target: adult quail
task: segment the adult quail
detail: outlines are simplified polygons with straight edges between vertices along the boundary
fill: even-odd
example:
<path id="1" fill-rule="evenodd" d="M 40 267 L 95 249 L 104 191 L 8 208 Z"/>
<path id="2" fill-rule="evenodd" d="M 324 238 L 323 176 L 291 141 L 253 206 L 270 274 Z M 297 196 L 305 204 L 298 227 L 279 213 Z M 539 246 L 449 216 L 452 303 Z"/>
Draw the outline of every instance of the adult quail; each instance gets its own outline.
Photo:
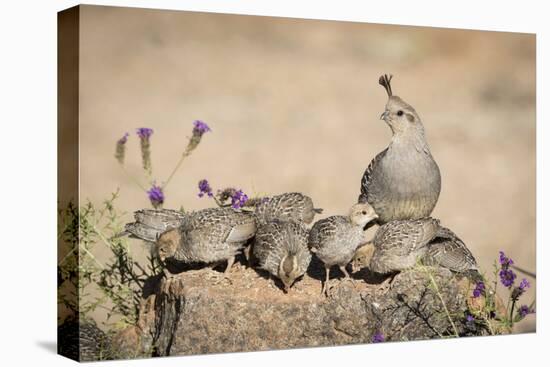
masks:
<path id="1" fill-rule="evenodd" d="M 477 265 L 475 259 L 464 243 L 450 230 L 441 226 L 439 220 L 431 218 L 425 218 L 417 220 L 405 220 L 393 221 L 385 224 L 378 229 L 372 242 L 374 246 L 374 252 L 369 267 L 374 272 L 386 274 L 414 267 L 419 260 L 426 265 L 438 265 L 449 269 L 455 272 L 477 271 Z"/>
<path id="2" fill-rule="evenodd" d="M 256 235 L 253 245 L 253 256 L 256 261 L 258 267 L 268 272 L 273 276 L 278 277 L 283 283 L 285 292 L 288 292 L 290 288 L 298 278 L 305 274 L 311 260 L 311 254 L 307 246 L 308 238 L 308 229 L 302 224 L 297 222 L 277 220 L 274 220 L 259 226 Z"/>
<path id="3" fill-rule="evenodd" d="M 168 260 L 185 263 L 197 263 L 217 264 L 227 261 L 227 266 L 224 273 L 224 278 L 228 275 L 237 254 L 249 239 L 253 237 L 256 231 L 256 224 L 254 216 L 250 213 L 239 211 L 229 207 L 224 208 L 209 208 L 186 214 L 183 218 L 179 226 L 161 233 L 156 242 L 156 249 L 161 262 Z"/>
<path id="4" fill-rule="evenodd" d="M 378 223 L 383 224 L 393 220 L 418 219 L 430 216 L 437 202 L 441 188 L 441 180 L 439 168 L 432 156 L 426 140 L 423 124 L 415 109 L 397 96 L 393 95 L 390 83 L 392 77 L 385 75 L 380 77 L 379 82 L 386 90 L 389 97 L 385 110 L 381 117 L 388 125 L 393 133 L 389 146 L 375 157 L 370 163 L 361 180 L 361 192 L 358 200 L 360 203 L 367 202 L 372 205 L 379 216 Z"/>
<path id="5" fill-rule="evenodd" d="M 257 218 L 260 223 L 267 223 L 275 219 L 286 221 L 296 221 L 308 224 L 312 222 L 315 214 L 322 213 L 322 209 L 314 208 L 313 202 L 310 197 L 300 193 L 295 192 L 291 193 L 286 193 L 270 197 L 251 199 L 247 205 L 255 207 L 254 211 Z"/>
<path id="6" fill-rule="evenodd" d="M 378 217 L 374 210 L 368 203 L 353 205 L 348 216 L 333 216 L 317 221 L 313 226 L 309 234 L 309 242 L 310 250 L 324 263 L 326 277 L 322 287 L 322 293 L 327 294 L 327 288 L 331 267 L 337 265 L 344 274 L 346 279 L 351 279 L 345 267 L 352 259 L 358 247 L 366 242 L 365 235 L 363 227 L 372 220 Z"/>
<path id="7" fill-rule="evenodd" d="M 133 238 L 138 238 L 148 242 L 155 243 L 159 235 L 169 229 L 177 227 L 181 225 L 185 214 L 179 211 L 168 209 L 142 209 L 134 212 L 135 221 L 131 223 L 127 223 L 123 232 L 116 236 L 117 237 L 128 235 Z"/>

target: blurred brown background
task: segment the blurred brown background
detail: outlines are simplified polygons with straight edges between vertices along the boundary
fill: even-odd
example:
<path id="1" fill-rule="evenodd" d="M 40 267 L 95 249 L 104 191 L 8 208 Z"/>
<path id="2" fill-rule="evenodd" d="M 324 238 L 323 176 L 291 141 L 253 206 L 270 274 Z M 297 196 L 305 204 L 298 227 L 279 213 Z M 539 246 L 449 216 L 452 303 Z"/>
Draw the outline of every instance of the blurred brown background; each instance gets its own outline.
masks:
<path id="1" fill-rule="evenodd" d="M 114 158 L 114 142 L 126 132 L 132 133 L 127 146 L 127 168 L 142 177 L 136 126 L 154 128 L 152 140 L 154 175 L 160 183 L 166 179 L 180 156 L 196 118 L 207 122 L 212 130 L 167 187 L 165 208 L 200 209 L 214 204 L 197 196 L 197 181 L 207 177 L 215 189 L 225 186 L 237 186 L 249 194 L 301 191 L 311 196 L 317 206 L 325 209 L 325 216 L 345 213 L 358 197 L 360 178 L 371 159 L 389 144 L 391 131 L 379 117 L 388 98 L 377 82 L 380 73 L 393 73 L 393 92 L 415 107 L 424 122 L 430 146 L 442 172 L 443 188 L 434 215 L 463 238 L 488 274 L 501 248 L 521 266 L 535 272 L 535 35 L 279 18 L 84 6 L 81 13 L 80 105 L 81 197 L 99 204 L 120 186 L 119 207 L 129 212 L 149 205 L 146 195 L 124 175 Z M 518 325 L 518 331 L 535 330 L 535 316 Z M 96 249 L 100 260 L 108 254 L 99 244 Z M 535 296 L 534 286 L 523 301 L 530 302 Z M 102 322 L 105 316 L 99 310 L 95 315 Z M 135 251 L 142 251 L 139 241 L 135 241 Z"/>

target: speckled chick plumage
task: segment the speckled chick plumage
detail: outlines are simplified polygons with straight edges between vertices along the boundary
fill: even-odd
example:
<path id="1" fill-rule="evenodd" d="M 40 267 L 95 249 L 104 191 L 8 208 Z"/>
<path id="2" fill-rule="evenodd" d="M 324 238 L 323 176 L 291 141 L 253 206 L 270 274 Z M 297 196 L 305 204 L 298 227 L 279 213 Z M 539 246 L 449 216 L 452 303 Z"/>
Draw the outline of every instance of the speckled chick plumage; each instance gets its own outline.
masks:
<path id="1" fill-rule="evenodd" d="M 300 222 L 308 224 L 312 222 L 315 214 L 322 212 L 322 209 L 315 208 L 311 198 L 301 193 L 294 192 L 292 193 L 286 193 L 270 197 L 254 199 L 255 209 L 254 211 L 259 223 L 267 223 L 273 220 L 291 221 Z"/>
<path id="2" fill-rule="evenodd" d="M 367 203 L 363 204 L 357 204 L 352 207 L 348 216 L 344 216 L 338 215 L 319 220 L 313 226 L 309 234 L 309 245 L 312 252 L 328 267 L 335 265 L 342 266 L 346 266 L 351 260 L 357 248 L 362 244 L 366 242 L 365 235 L 363 228 L 369 221 L 378 218 L 372 207 Z"/>
<path id="3" fill-rule="evenodd" d="M 268 272 L 282 281 L 287 291 L 299 277 L 301 277 L 307 270 L 311 260 L 311 254 L 308 248 L 308 230 L 303 224 L 296 222 L 288 221 L 275 220 L 261 225 L 258 228 L 253 246 L 253 257 L 258 263 L 258 267 Z"/>
<path id="4" fill-rule="evenodd" d="M 371 161 L 364 174 L 361 181 L 361 191 L 358 202 L 367 202 L 372 205 L 379 216 L 378 222 L 382 224 L 395 220 L 408 220 L 429 217 L 437 202 L 441 189 L 441 178 L 439 168 L 431 153 L 426 140 L 423 124 L 414 108 L 397 96 L 393 95 L 390 83 L 391 77 L 385 75 L 380 78 L 379 83 L 385 87 L 389 97 L 385 110 L 381 117 L 388 125 L 392 131 L 392 137 L 389 146 Z"/>
<path id="5" fill-rule="evenodd" d="M 324 264 L 326 273 L 326 277 L 323 287 L 322 292 L 326 292 L 331 267 L 337 265 L 348 279 L 349 275 L 345 268 L 348 263 L 350 262 L 359 246 L 367 242 L 363 228 L 368 223 L 372 220 L 378 217 L 374 210 L 367 202 L 363 204 L 357 204 L 352 207 L 348 216 L 333 216 L 317 221 L 313 226 L 309 234 L 309 244 L 311 252 L 315 254 Z"/>
<path id="6" fill-rule="evenodd" d="M 430 242 L 426 251 L 422 259 L 423 264 L 431 266 L 439 266 L 447 268 L 454 272 L 461 273 L 470 273 L 474 274 L 478 272 L 478 266 L 475 258 L 462 240 L 453 232 L 449 228 L 441 227 L 436 238 Z"/>
<path id="7" fill-rule="evenodd" d="M 426 265 L 445 267 L 454 272 L 460 272 L 477 271 L 477 264 L 474 257 L 464 243 L 449 229 L 441 226 L 439 220 L 432 218 L 424 218 L 417 220 L 394 221 L 387 223 L 379 228 L 373 240 L 375 250 L 369 266 L 371 270 L 380 273 L 389 273 L 413 267 L 419 261 Z"/>
<path id="8" fill-rule="evenodd" d="M 247 240 L 253 237 L 256 231 L 255 217 L 250 213 L 240 211 L 227 207 L 225 208 L 210 208 L 186 214 L 180 225 L 161 234 L 157 242 L 157 249 L 159 257 L 162 261 L 169 259 L 186 263 L 216 263 L 224 261 L 228 261 L 227 271 L 233 263 L 235 255 L 241 250 Z"/>
<path id="9" fill-rule="evenodd" d="M 428 243 L 433 240 L 436 236 L 440 227 L 439 220 L 431 218 L 424 218 L 417 220 L 406 220 L 392 221 L 383 225 L 378 229 L 372 242 L 375 249 L 370 262 L 370 269 L 375 272 L 384 274 L 402 270 L 413 267 L 417 262 L 426 252 Z"/>
<path id="10" fill-rule="evenodd" d="M 118 236 L 127 235 L 133 238 L 138 238 L 148 242 L 155 243 L 159 235 L 169 229 L 180 226 L 185 216 L 182 212 L 169 209 L 142 209 L 135 212 L 134 213 L 135 222 L 125 224 L 125 231 Z"/>

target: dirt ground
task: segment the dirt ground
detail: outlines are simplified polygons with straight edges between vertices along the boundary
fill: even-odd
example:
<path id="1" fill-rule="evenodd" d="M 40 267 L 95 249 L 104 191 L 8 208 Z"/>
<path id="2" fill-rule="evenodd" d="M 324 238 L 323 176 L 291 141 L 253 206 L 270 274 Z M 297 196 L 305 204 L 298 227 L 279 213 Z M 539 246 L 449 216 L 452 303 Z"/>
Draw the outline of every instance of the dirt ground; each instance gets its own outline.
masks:
<path id="1" fill-rule="evenodd" d="M 149 204 L 146 195 L 126 177 L 114 158 L 114 142 L 128 131 L 131 135 L 127 144 L 127 170 L 142 177 L 138 141 L 134 132 L 137 127 L 153 127 L 152 146 L 154 175 L 159 183 L 166 179 L 186 144 L 195 119 L 207 122 L 212 130 L 167 187 L 165 208 L 198 209 L 214 205 L 211 201 L 197 198 L 197 181 L 208 178 L 215 189 L 226 186 L 240 187 L 250 195 L 300 191 L 312 197 L 317 207 L 325 208 L 323 216 L 345 213 L 358 198 L 360 178 L 372 158 L 389 144 L 391 132 L 379 118 L 388 97 L 376 81 L 381 73 L 392 73 L 394 92 L 415 107 L 425 125 L 430 148 L 441 169 L 443 188 L 434 215 L 459 235 L 471 249 L 482 268 L 489 272 L 502 249 L 520 266 L 535 272 L 535 35 L 291 19 L 85 6 L 81 13 L 80 116 L 81 198 L 100 203 L 120 187 L 119 207 L 130 213 Z M 535 316 L 520 324 L 518 331 L 535 331 Z M 104 260 L 108 252 L 98 244 L 96 256 Z M 530 304 L 536 294 L 533 286 L 524 300 Z M 143 251 L 139 241 L 135 241 L 135 252 Z M 99 310 L 94 316 L 102 322 L 104 316 Z"/>

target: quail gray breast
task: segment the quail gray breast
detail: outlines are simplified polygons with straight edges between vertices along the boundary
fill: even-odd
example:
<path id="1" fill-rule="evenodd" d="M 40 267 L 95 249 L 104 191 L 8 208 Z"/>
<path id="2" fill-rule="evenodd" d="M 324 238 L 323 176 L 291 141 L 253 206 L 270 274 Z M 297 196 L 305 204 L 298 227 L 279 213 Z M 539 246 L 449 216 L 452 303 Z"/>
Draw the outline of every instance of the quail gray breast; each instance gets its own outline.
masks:
<path id="1" fill-rule="evenodd" d="M 285 291 L 288 291 L 297 279 L 306 273 L 311 260 L 311 254 L 307 246 L 308 238 L 308 230 L 303 224 L 296 222 L 289 221 L 273 220 L 273 221 L 260 225 L 257 231 L 253 246 L 253 257 L 258 262 L 258 267 L 268 272 L 282 281 Z"/>
<path id="2" fill-rule="evenodd" d="M 425 218 L 417 220 L 409 220 L 393 221 L 385 224 L 379 228 L 373 240 L 374 252 L 369 267 L 373 271 L 384 274 L 403 270 L 415 266 L 418 261 L 426 265 L 444 267 L 459 273 L 477 272 L 477 265 L 474 257 L 464 243 L 449 229 L 441 226 L 439 220 L 431 218 Z"/>
<path id="3" fill-rule="evenodd" d="M 337 265 L 344 274 L 347 279 L 351 279 L 345 267 L 352 259 L 358 247 L 366 242 L 365 235 L 363 227 L 372 220 L 378 217 L 373 208 L 367 203 L 363 204 L 356 204 L 352 207 L 348 216 L 332 216 L 318 221 L 314 224 L 309 233 L 309 244 L 311 252 L 315 254 L 324 264 L 325 268 L 325 281 L 322 288 L 322 293 L 327 294 L 331 266 Z"/>
<path id="4" fill-rule="evenodd" d="M 388 125 L 393 133 L 389 146 L 371 161 L 364 174 L 361 181 L 361 191 L 358 202 L 367 202 L 372 205 L 379 216 L 378 222 L 382 224 L 394 220 L 418 219 L 430 216 L 437 202 L 441 188 L 441 178 L 439 168 L 430 151 L 425 135 L 424 127 L 420 118 L 414 108 L 397 96 L 393 95 L 390 82 L 392 77 L 385 75 L 380 77 L 379 83 L 386 89 L 389 98 L 384 112 L 381 117 Z"/>
<path id="5" fill-rule="evenodd" d="M 315 208 L 311 198 L 301 193 L 294 192 L 292 193 L 286 193 L 270 197 L 252 199 L 251 205 L 255 206 L 255 215 L 260 223 L 267 223 L 273 220 L 294 221 L 302 222 L 308 224 L 312 222 L 315 214 L 322 213 L 322 209 Z"/>
<path id="6" fill-rule="evenodd" d="M 227 207 L 225 208 L 210 208 L 186 214 L 178 227 L 167 230 L 159 236 L 156 246 L 159 257 L 163 262 L 168 259 L 185 263 L 201 263 L 216 264 L 227 261 L 227 265 L 224 275 L 226 276 L 234 262 L 235 257 L 249 239 L 256 234 L 256 224 L 254 216 L 250 213 L 240 211 Z"/>

